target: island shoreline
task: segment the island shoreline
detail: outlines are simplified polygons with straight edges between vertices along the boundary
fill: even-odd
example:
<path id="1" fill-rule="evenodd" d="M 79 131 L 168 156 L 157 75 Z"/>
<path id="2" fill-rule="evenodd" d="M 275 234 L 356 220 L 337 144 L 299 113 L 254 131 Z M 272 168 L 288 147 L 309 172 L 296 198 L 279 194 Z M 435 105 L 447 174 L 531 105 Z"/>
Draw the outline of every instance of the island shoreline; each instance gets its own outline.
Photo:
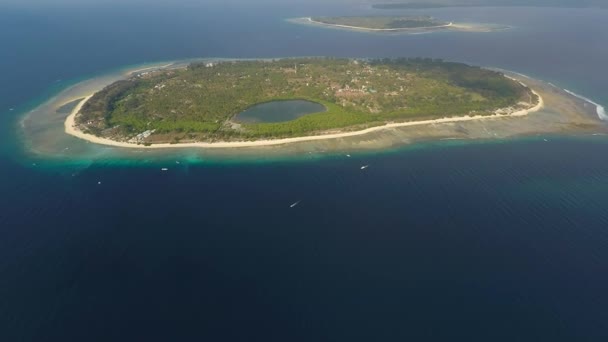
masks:
<path id="1" fill-rule="evenodd" d="M 413 31 L 430 30 L 434 30 L 448 28 L 455 24 L 451 22 L 445 25 L 433 26 L 423 27 L 401 28 L 379 29 L 354 26 L 345 25 L 337 24 L 333 24 L 325 23 L 313 20 L 312 17 L 304 17 L 302 18 L 298 18 L 296 19 L 306 20 L 312 24 L 325 26 L 339 28 L 343 28 L 357 30 L 375 32 L 404 32 Z"/>
<path id="2" fill-rule="evenodd" d="M 65 132 L 70 135 L 92 143 L 109 146 L 136 149 L 158 149 L 181 148 L 202 148 L 206 149 L 223 148 L 238 148 L 257 147 L 274 146 L 313 141 L 337 139 L 364 135 L 375 132 L 395 128 L 414 126 L 421 126 L 448 123 L 454 123 L 471 121 L 486 120 L 525 116 L 538 111 L 544 108 L 544 101 L 541 95 L 534 90 L 530 88 L 530 90 L 538 99 L 538 103 L 533 107 L 506 114 L 480 115 L 471 116 L 471 115 L 456 117 L 446 117 L 438 119 L 411 121 L 395 123 L 388 123 L 384 125 L 372 127 L 358 131 L 324 134 L 290 138 L 249 141 L 221 142 L 203 142 L 181 143 L 163 143 L 147 145 L 117 141 L 92 135 L 84 132 L 77 128 L 75 119 L 78 114 L 84 105 L 94 94 L 87 95 L 72 111 L 64 122 Z"/>
<path id="3" fill-rule="evenodd" d="M 375 28 L 338 24 L 326 23 L 314 20 L 312 17 L 288 18 L 285 20 L 294 24 L 306 25 L 329 29 L 348 30 L 354 32 L 386 34 L 417 34 L 439 32 L 494 32 L 513 28 L 509 26 L 499 26 L 492 24 L 456 22 L 452 21 L 444 25 L 422 27 L 400 28 Z"/>

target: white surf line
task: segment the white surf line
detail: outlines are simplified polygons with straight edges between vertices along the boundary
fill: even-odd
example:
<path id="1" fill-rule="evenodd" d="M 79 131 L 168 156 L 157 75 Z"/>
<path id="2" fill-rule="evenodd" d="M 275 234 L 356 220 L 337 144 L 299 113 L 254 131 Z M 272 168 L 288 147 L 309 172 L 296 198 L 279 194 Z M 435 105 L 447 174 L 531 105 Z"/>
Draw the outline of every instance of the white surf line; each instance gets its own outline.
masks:
<path id="1" fill-rule="evenodd" d="M 396 32 L 401 31 L 416 30 L 433 29 L 451 27 L 455 23 L 451 22 L 445 25 L 433 26 L 428 27 L 408 28 L 383 29 L 368 28 L 338 24 L 325 23 L 313 20 L 310 16 L 304 19 L 307 19 L 311 23 L 323 25 L 327 26 L 345 28 L 361 30 L 372 31 L 385 31 Z"/>
<path id="2" fill-rule="evenodd" d="M 170 63 L 164 65 L 147 67 L 139 69 L 131 70 L 126 71 L 126 74 L 132 74 L 141 72 L 147 70 L 162 69 L 166 68 L 175 64 L 176 63 Z"/>
<path id="3" fill-rule="evenodd" d="M 605 107 L 586 97 L 573 92 L 567 89 L 562 89 L 550 82 L 548 82 L 549 85 L 557 89 L 560 89 L 571 95 L 591 104 L 596 106 L 596 112 L 601 121 L 608 121 L 608 115 L 605 110 Z M 530 76 L 521 73 L 510 71 L 499 69 L 497 67 L 497 70 L 508 72 L 525 78 L 532 79 Z"/>
<path id="4" fill-rule="evenodd" d="M 508 72 L 525 78 L 532 79 L 533 79 L 533 78 L 525 74 L 511 71 L 503 70 L 506 72 Z"/>
<path id="5" fill-rule="evenodd" d="M 83 106 L 93 95 L 89 95 L 78 104 L 67 118 L 64 125 L 66 133 L 81 139 L 94 143 L 110 146 L 140 149 L 159 149 L 196 147 L 201 148 L 223 148 L 246 147 L 259 147 L 283 145 L 293 143 L 315 141 L 350 137 L 363 135 L 387 129 L 403 127 L 449 123 L 494 119 L 525 116 L 531 113 L 541 110 L 544 106 L 544 100 L 537 92 L 531 89 L 532 93 L 537 95 L 539 102 L 534 107 L 511 113 L 504 114 L 482 115 L 454 117 L 447 117 L 439 119 L 426 120 L 395 123 L 390 123 L 380 126 L 373 127 L 358 131 L 310 136 L 268 140 L 247 141 L 233 142 L 220 142 L 208 143 L 202 142 L 173 144 L 167 143 L 155 144 L 148 146 L 116 141 L 85 133 L 78 129 L 75 122 L 75 117 L 79 113 Z"/>
<path id="6" fill-rule="evenodd" d="M 605 108 L 601 105 L 588 98 L 581 95 L 575 93 L 567 89 L 562 89 L 567 93 L 580 99 L 596 106 L 596 112 L 601 121 L 608 121 L 608 116 L 606 113 Z"/>
<path id="7" fill-rule="evenodd" d="M 571 95 L 591 104 L 596 106 L 596 112 L 600 120 L 604 121 L 608 121 L 608 115 L 605 110 L 605 107 L 586 97 L 573 92 L 567 89 L 563 89 L 550 82 L 548 82 L 549 85 L 557 89 L 562 90 Z M 499 69 L 497 67 L 497 70 L 508 72 L 525 78 L 532 79 L 530 76 L 520 73 Z"/>
<path id="8" fill-rule="evenodd" d="M 506 77 L 507 77 L 512 80 L 516 80 L 513 78 L 508 76 L 507 74 L 511 74 L 515 75 L 532 80 L 534 80 L 536 79 L 526 74 L 521 73 L 496 67 L 491 66 L 487 66 L 489 67 L 485 67 L 489 70 L 497 71 L 501 73 Z"/>

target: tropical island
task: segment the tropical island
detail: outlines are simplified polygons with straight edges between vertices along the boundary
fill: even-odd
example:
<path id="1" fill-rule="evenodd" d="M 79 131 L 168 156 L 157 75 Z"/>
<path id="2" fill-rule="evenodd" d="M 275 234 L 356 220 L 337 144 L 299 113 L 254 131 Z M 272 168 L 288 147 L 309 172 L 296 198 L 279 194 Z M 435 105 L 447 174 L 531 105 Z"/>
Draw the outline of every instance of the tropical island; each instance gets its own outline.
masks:
<path id="1" fill-rule="evenodd" d="M 198 144 L 202 146 L 249 146 L 252 142 L 273 144 L 356 135 L 390 127 L 476 120 L 487 118 L 521 116 L 540 109 L 543 104 L 542 98 L 526 85 L 499 72 L 463 64 L 434 59 L 412 58 L 365 60 L 322 58 L 210 62 L 189 64 L 186 68 L 135 73 L 80 101 L 66 121 L 66 132 L 94 142 L 130 147 Z"/>
<path id="2" fill-rule="evenodd" d="M 451 26 L 453 23 L 441 21 L 429 16 L 408 17 L 374 16 L 369 16 L 359 17 L 354 16 L 350 17 L 312 17 L 308 19 L 314 23 L 329 25 L 348 28 L 374 30 L 391 31 L 395 31 L 411 29 L 432 28 L 443 28 Z"/>
<path id="3" fill-rule="evenodd" d="M 464 6 L 456 3 L 447 4 L 449 3 L 433 2 L 393 2 L 391 3 L 378 3 L 372 4 L 371 8 L 378 9 L 392 10 L 411 9 L 429 9 L 434 8 L 455 7 Z"/>
<path id="4" fill-rule="evenodd" d="M 442 31 L 473 32 L 490 32 L 504 30 L 509 28 L 500 25 L 473 23 L 459 23 L 443 21 L 429 16 L 344 16 L 340 17 L 308 17 L 288 19 L 288 21 L 297 24 L 318 26 L 320 27 L 364 32 L 379 33 L 424 33 Z"/>

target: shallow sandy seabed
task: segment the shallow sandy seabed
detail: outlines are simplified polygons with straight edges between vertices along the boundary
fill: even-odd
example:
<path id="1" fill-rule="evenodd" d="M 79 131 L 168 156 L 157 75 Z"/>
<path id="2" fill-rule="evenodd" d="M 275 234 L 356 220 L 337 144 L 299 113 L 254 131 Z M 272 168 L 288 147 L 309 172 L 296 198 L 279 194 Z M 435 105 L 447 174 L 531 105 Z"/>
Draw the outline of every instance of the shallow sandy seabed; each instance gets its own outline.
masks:
<path id="1" fill-rule="evenodd" d="M 492 118 L 478 120 L 387 128 L 362 135 L 322 140 L 299 142 L 272 146 L 238 147 L 205 149 L 200 147 L 188 147 L 165 149 L 126 148 L 100 145 L 79 139 L 65 133 L 66 114 L 57 113 L 57 109 L 63 105 L 77 99 L 81 99 L 126 76 L 138 69 L 132 69 L 112 73 L 81 82 L 63 91 L 26 115 L 21 122 L 24 143 L 29 152 L 40 157 L 70 159 L 123 158 L 151 159 L 186 155 L 196 158 L 204 158 L 218 156 L 281 156 L 304 155 L 312 153 L 370 151 L 392 148 L 423 141 L 487 139 L 502 139 L 511 137 L 556 134 L 578 135 L 595 134 L 608 134 L 608 126 L 598 118 L 595 106 L 564 91 L 548 84 L 513 73 L 506 74 L 525 83 L 539 94 L 544 100 L 544 109 L 525 116 Z M 184 62 L 177 62 L 169 67 L 184 66 Z M 164 67 L 170 65 L 158 65 Z"/>

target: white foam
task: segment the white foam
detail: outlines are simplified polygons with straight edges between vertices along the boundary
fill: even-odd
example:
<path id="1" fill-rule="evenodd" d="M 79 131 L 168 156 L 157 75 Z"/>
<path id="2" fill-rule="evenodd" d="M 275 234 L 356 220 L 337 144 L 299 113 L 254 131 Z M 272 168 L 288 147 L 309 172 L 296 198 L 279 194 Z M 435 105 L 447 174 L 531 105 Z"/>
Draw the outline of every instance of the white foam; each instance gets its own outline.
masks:
<path id="1" fill-rule="evenodd" d="M 508 71 L 511 73 L 525 78 L 532 79 L 531 77 L 525 74 L 511 71 Z"/>
<path id="2" fill-rule="evenodd" d="M 566 89 L 564 89 L 565 92 L 587 102 L 596 106 L 596 111 L 598 115 L 599 118 L 604 121 L 608 121 L 608 114 L 606 114 L 605 108 L 601 105 L 588 98 L 581 95 L 575 93 Z"/>

